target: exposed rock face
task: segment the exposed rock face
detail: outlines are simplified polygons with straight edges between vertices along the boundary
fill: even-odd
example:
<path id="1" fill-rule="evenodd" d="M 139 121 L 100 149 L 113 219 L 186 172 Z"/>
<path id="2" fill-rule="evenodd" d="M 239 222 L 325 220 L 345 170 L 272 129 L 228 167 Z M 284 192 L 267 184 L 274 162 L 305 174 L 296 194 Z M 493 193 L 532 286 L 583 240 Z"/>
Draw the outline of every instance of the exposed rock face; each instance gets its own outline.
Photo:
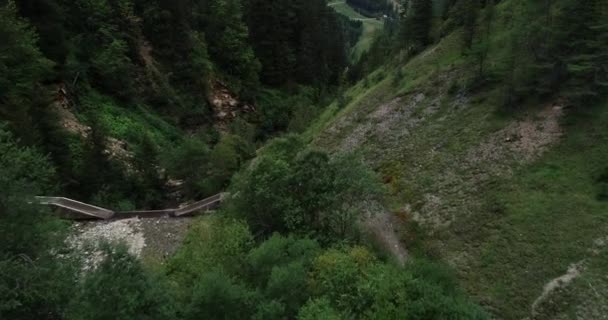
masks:
<path id="1" fill-rule="evenodd" d="M 253 105 L 251 105 L 242 103 L 237 95 L 233 94 L 225 85 L 218 81 L 212 81 L 211 90 L 209 101 L 213 108 L 216 119 L 217 120 L 216 125 L 220 130 L 225 130 L 227 125 L 241 113 L 248 113 L 257 111 Z"/>

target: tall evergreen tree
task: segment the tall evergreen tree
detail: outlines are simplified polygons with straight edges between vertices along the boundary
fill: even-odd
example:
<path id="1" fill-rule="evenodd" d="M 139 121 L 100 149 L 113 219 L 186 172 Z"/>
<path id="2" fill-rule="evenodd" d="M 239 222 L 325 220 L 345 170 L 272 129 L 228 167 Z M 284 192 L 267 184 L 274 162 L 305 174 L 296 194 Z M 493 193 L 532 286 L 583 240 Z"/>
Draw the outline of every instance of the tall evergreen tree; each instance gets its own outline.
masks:
<path id="1" fill-rule="evenodd" d="M 463 36 L 463 45 L 465 49 L 471 49 L 475 36 L 477 29 L 477 22 L 479 10 L 479 0 L 461 0 L 457 5 L 457 14 L 460 21 L 463 26 L 464 31 Z"/>
<path id="2" fill-rule="evenodd" d="M 258 75 L 260 68 L 260 64 L 248 42 L 248 28 L 243 20 L 242 6 L 240 0 L 209 0 L 208 9 L 209 9 L 207 19 L 209 19 L 206 30 L 206 34 L 209 42 L 209 53 L 222 71 L 235 82 L 241 82 L 235 89 L 240 90 L 247 87 L 251 91 L 257 87 Z M 252 92 L 247 92 L 244 94 L 252 94 Z"/>
<path id="3" fill-rule="evenodd" d="M 403 9 L 402 14 L 401 30 L 400 34 L 405 48 L 409 51 L 416 51 L 430 43 L 430 34 L 432 22 L 432 2 L 423 0 L 406 0 L 402 2 Z"/>
<path id="4" fill-rule="evenodd" d="M 430 43 L 430 34 L 432 22 L 432 1 L 424 0 L 412 0 L 411 5 L 411 14 L 409 15 L 411 32 L 413 40 L 420 45 L 425 46 Z"/>
<path id="5" fill-rule="evenodd" d="M 44 96 L 45 89 L 39 84 L 49 76 L 52 66 L 52 62 L 45 58 L 38 48 L 38 36 L 28 22 L 18 16 L 17 7 L 14 1 L 10 1 L 0 7 L 0 118 L 9 122 L 11 130 L 26 143 L 33 144 L 40 136 L 35 122 L 33 118 L 37 104 L 37 97 Z"/>
<path id="6" fill-rule="evenodd" d="M 606 44 L 600 39 L 606 39 L 606 15 L 602 9 L 601 0 L 565 0 L 555 19 L 547 48 L 536 55 L 537 61 L 538 75 L 536 89 L 540 94 L 547 95 L 560 91 L 564 95 L 579 102 L 595 98 L 606 84 L 602 79 L 606 67 L 605 56 Z"/>

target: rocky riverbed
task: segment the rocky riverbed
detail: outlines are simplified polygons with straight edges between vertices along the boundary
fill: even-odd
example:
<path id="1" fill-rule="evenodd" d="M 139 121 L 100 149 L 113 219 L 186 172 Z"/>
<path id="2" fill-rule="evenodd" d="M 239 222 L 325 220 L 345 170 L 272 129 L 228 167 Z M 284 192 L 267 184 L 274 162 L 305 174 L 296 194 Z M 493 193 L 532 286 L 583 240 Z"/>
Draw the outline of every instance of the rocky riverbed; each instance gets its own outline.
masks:
<path id="1" fill-rule="evenodd" d="M 169 217 L 143 218 L 135 218 L 107 221 L 91 221 L 75 222 L 72 227 L 73 231 L 71 236 L 67 240 L 68 246 L 83 254 L 87 267 L 91 267 L 98 263 L 102 258 L 99 246 L 105 242 L 116 244 L 123 243 L 132 255 L 142 258 L 149 258 L 162 261 L 173 254 L 182 242 L 193 218 L 173 218 Z"/>

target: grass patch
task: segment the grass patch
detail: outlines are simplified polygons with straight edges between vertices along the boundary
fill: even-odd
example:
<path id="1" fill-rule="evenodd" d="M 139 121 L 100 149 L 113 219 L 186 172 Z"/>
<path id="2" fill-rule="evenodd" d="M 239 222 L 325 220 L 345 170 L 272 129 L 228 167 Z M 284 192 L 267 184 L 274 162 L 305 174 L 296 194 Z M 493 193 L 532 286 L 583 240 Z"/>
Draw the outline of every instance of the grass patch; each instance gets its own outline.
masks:
<path id="1" fill-rule="evenodd" d="M 356 62 L 364 52 L 368 51 L 371 46 L 374 39 L 378 33 L 382 30 L 384 26 L 382 21 L 374 19 L 367 18 L 366 20 L 362 20 L 363 30 L 359 40 L 352 50 L 351 55 L 351 59 Z"/>
<path id="2" fill-rule="evenodd" d="M 404 64 L 392 61 L 377 72 L 387 72 L 385 79 L 366 87 L 363 80 L 346 92 L 353 99 L 345 108 L 339 109 L 336 104 L 330 106 L 306 133 L 319 146 L 330 149 L 338 147 L 341 141 L 360 126 L 370 125 L 368 114 L 397 96 L 424 93 L 427 98 L 413 115 L 422 115 L 428 99 L 439 98 L 440 110 L 422 120 L 407 138 L 391 143 L 372 137 L 357 147 L 383 176 L 388 177 L 392 194 L 391 207 L 397 212 L 409 204 L 415 212 L 430 201 L 424 196 L 439 194 L 440 198 L 435 207 L 427 211 L 450 215 L 455 218 L 451 225 L 435 230 L 429 230 L 414 223 L 405 225 L 403 239 L 413 243 L 416 251 L 424 253 L 435 252 L 458 269 L 461 284 L 496 316 L 505 319 L 521 319 L 529 316 L 531 306 L 547 282 L 565 273 L 570 264 L 585 260 L 589 268 L 564 292 L 559 292 L 548 310 L 544 309 L 537 319 L 550 319 L 559 314 L 574 314 L 574 308 L 582 304 L 592 311 L 606 302 L 595 298 L 595 306 L 584 305 L 587 296 L 608 297 L 608 282 L 604 279 L 608 247 L 597 255 L 591 252 L 595 242 L 608 234 L 608 132 L 608 104 L 577 111 L 564 119 L 562 141 L 533 163 L 521 165 L 516 154 L 507 153 L 496 161 L 491 158 L 472 165 L 466 164 L 467 153 L 487 141 L 493 134 L 519 118 L 535 113 L 546 103 L 537 103 L 537 108 L 521 107 L 530 114 L 506 112 L 501 107 L 501 86 L 484 85 L 475 93 L 468 93 L 459 107 L 455 105 L 473 72 L 471 59 L 462 56 L 460 31 L 456 31 Z M 504 44 L 511 35 L 507 32 L 509 0 L 497 6 L 497 17 L 486 71 L 490 74 L 500 74 L 508 49 Z M 479 184 L 471 177 L 477 175 L 485 177 Z M 339 123 L 339 128 L 330 132 L 326 128 Z M 445 86 L 445 95 L 439 91 Z"/>
<path id="3" fill-rule="evenodd" d="M 471 291 L 476 293 L 482 300 L 489 299 L 505 319 L 523 318 L 527 314 L 534 299 L 539 296 L 545 283 L 551 279 L 565 273 L 569 265 L 585 259 L 595 259 L 589 256 L 589 250 L 595 240 L 605 236 L 608 229 L 608 203 L 597 200 L 598 178 L 606 168 L 606 160 L 608 156 L 608 133 L 605 129 L 608 124 L 608 106 L 602 106 L 571 117 L 565 140 L 536 163 L 525 167 L 516 172 L 512 179 L 501 181 L 479 197 L 485 200 L 485 208 L 495 208 L 480 213 L 464 223 L 472 226 L 465 231 L 464 241 L 480 247 L 474 251 L 476 266 L 465 276 L 465 282 Z"/>
<path id="4" fill-rule="evenodd" d="M 336 2 L 332 2 L 328 3 L 328 6 L 332 7 L 337 13 L 344 15 L 352 19 L 369 19 L 356 11 L 344 1 L 334 1 Z"/>
<path id="5" fill-rule="evenodd" d="M 102 126 L 108 131 L 109 136 L 135 144 L 140 144 L 143 134 L 147 134 L 161 147 L 172 145 L 172 141 L 178 140 L 183 134 L 179 129 L 163 119 L 154 112 L 152 112 L 144 106 L 139 105 L 128 108 L 119 105 L 112 99 L 106 96 L 93 93 L 85 97 L 83 102 L 89 110 L 92 110 Z"/>

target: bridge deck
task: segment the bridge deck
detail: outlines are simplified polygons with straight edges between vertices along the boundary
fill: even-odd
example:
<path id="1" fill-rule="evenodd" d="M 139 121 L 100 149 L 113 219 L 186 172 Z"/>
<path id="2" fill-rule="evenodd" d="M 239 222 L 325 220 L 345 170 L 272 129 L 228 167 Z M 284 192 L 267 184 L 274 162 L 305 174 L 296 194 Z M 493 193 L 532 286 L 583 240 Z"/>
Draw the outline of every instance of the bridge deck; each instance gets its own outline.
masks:
<path id="1" fill-rule="evenodd" d="M 114 211 L 81 202 L 63 197 L 37 197 L 40 204 L 48 205 L 57 207 L 65 209 L 69 211 L 81 214 L 92 218 L 107 219 L 111 218 L 115 213 Z"/>
<path id="2" fill-rule="evenodd" d="M 41 196 L 36 198 L 39 204 L 52 206 L 64 209 L 68 211 L 80 214 L 88 218 L 94 218 L 107 220 L 113 218 L 125 218 L 137 216 L 140 217 L 155 217 L 167 215 L 176 217 L 180 217 L 189 215 L 199 211 L 208 211 L 217 208 L 226 197 L 228 193 L 221 193 L 187 205 L 180 208 L 171 209 L 155 210 L 120 211 L 118 212 L 63 197 L 45 197 Z"/>

